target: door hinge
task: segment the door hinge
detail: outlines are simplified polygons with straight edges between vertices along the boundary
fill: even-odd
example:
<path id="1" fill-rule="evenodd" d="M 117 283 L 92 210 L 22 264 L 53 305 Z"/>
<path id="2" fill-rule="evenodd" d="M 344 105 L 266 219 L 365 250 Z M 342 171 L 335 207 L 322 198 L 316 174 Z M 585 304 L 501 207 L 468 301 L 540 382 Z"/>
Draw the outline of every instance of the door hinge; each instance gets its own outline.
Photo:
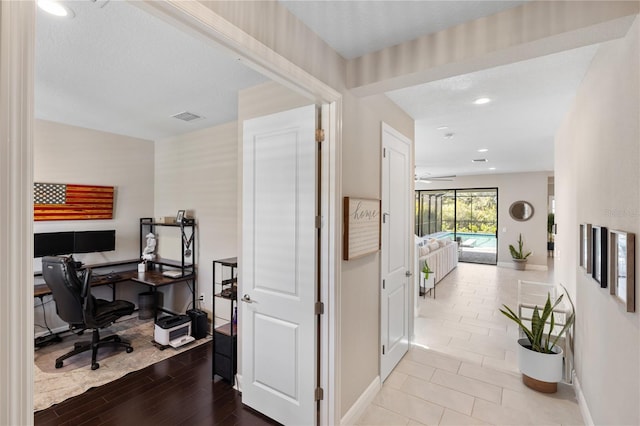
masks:
<path id="1" fill-rule="evenodd" d="M 386 280 L 384 278 L 382 281 L 382 288 L 385 289 Z"/>
<path id="2" fill-rule="evenodd" d="M 325 138 L 325 134 L 324 129 L 316 129 L 316 142 L 319 142 L 317 143 L 323 142 Z"/>
<path id="3" fill-rule="evenodd" d="M 320 315 L 324 314 L 324 306 L 323 302 L 318 302 L 315 302 L 314 309 L 314 314 L 316 315 Z"/>
<path id="4" fill-rule="evenodd" d="M 322 227 L 322 217 L 320 216 L 316 216 L 315 219 L 315 226 L 318 230 L 319 229 Z"/>
<path id="5" fill-rule="evenodd" d="M 315 400 L 318 401 L 323 400 L 323 390 L 321 387 L 317 387 L 314 394 L 315 396 Z"/>
<path id="6" fill-rule="evenodd" d="M 383 345 L 382 348 L 382 353 L 384 356 L 385 352 L 385 345 Z"/>
<path id="7" fill-rule="evenodd" d="M 383 148 L 383 158 L 386 158 L 386 148 Z"/>

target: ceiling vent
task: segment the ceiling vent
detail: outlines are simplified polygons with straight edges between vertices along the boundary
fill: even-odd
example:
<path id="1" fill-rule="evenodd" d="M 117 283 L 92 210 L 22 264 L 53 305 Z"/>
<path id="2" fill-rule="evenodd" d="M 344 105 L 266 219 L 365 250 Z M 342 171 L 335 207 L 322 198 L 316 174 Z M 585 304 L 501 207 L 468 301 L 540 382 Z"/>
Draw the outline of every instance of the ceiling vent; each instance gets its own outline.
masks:
<path id="1" fill-rule="evenodd" d="M 202 118 L 204 118 L 196 114 L 185 111 L 174 115 L 172 117 L 183 121 L 188 122 L 194 121 Z"/>
<path id="2" fill-rule="evenodd" d="M 487 159 L 485 158 L 482 158 L 478 159 L 473 159 L 472 162 L 477 163 L 486 163 L 487 161 Z"/>

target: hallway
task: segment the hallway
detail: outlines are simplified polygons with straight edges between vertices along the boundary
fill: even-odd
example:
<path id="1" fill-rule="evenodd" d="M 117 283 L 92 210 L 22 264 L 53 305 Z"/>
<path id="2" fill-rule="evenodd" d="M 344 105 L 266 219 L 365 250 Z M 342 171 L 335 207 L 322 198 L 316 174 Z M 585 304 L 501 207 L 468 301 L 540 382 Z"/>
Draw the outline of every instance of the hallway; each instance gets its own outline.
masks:
<path id="1" fill-rule="evenodd" d="M 583 422 L 572 385 L 559 384 L 558 393 L 550 395 L 534 392 L 523 385 L 517 368 L 516 349 L 517 327 L 497 310 L 504 304 L 514 308 L 516 304 L 518 279 L 545 282 L 553 282 L 553 259 L 549 259 L 549 271 L 519 271 L 487 265 L 462 263 L 437 285 L 436 298 L 421 298 L 419 302 L 419 316 L 415 318 L 415 338 L 413 347 L 385 382 L 381 390 L 359 421 L 357 425 L 414 425 L 429 424 L 452 425 L 497 424 L 506 425 L 577 425 Z"/>

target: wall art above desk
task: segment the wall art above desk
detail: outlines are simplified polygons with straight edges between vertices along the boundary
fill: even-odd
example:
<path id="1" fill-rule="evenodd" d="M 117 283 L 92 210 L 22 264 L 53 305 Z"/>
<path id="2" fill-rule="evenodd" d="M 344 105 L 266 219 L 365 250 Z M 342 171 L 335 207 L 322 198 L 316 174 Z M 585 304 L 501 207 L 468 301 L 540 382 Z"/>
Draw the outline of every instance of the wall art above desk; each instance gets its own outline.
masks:
<path id="1" fill-rule="evenodd" d="M 34 221 L 79 220 L 89 220 L 112 219 L 113 215 L 114 196 L 115 188 L 111 186 L 102 186 L 52 183 L 34 183 Z"/>

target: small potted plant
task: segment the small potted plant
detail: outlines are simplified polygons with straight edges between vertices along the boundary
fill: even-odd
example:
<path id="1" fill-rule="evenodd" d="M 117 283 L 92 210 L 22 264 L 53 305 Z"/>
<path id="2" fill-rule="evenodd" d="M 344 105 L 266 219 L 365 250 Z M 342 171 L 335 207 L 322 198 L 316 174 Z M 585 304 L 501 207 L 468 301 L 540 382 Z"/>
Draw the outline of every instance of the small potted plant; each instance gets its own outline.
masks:
<path id="1" fill-rule="evenodd" d="M 423 262 L 422 272 L 424 275 L 424 287 L 420 289 L 421 296 L 425 295 L 427 289 L 431 289 L 435 288 L 435 276 L 433 276 L 433 272 L 430 268 L 426 260 Z"/>
<path id="2" fill-rule="evenodd" d="M 523 248 L 524 245 L 521 234 L 519 234 L 518 245 L 518 250 L 513 245 L 509 245 L 509 249 L 513 260 L 515 265 L 515 270 L 525 270 L 526 266 L 527 259 L 531 254 L 531 252 L 524 253 Z"/>
<path id="3" fill-rule="evenodd" d="M 524 384 L 533 389 L 541 392 L 552 393 L 557 392 L 557 382 L 561 381 L 563 376 L 563 352 L 561 347 L 557 346 L 558 341 L 561 337 L 573 324 L 575 320 L 575 309 L 572 301 L 564 286 L 563 288 L 571 306 L 571 312 L 564 312 L 565 318 L 564 325 L 557 335 L 553 334 L 556 323 L 554 312 L 563 300 L 563 294 L 552 305 L 550 293 L 542 310 L 536 305 L 533 309 L 530 329 L 515 312 L 505 305 L 499 311 L 518 325 L 526 337 L 518 340 L 518 364 L 523 377 Z M 548 326 L 548 332 L 544 328 Z"/>

